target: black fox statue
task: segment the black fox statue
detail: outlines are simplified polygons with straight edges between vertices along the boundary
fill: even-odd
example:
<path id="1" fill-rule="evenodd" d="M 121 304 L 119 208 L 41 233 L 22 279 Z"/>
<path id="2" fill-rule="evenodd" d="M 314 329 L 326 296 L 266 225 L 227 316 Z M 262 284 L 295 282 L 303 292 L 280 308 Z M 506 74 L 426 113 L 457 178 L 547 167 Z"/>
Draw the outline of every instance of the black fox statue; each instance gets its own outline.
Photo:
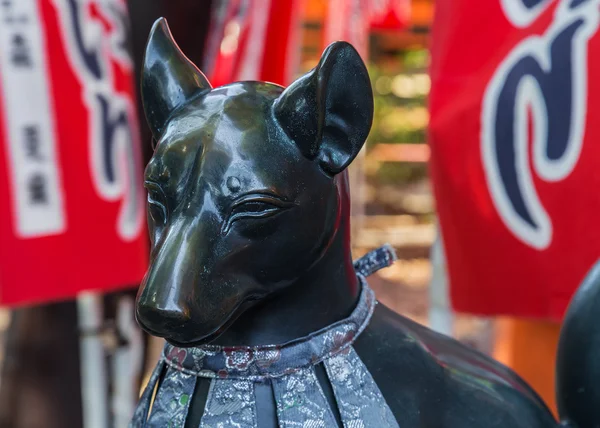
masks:
<path id="1" fill-rule="evenodd" d="M 384 246 L 353 263 L 349 235 L 349 193 L 346 169 L 360 151 L 369 132 L 373 115 L 373 98 L 367 69 L 352 45 L 336 41 L 325 50 L 317 67 L 285 88 L 265 82 L 239 82 L 215 88 L 176 45 L 164 19 L 159 19 L 151 30 L 144 61 L 141 90 L 145 114 L 157 146 L 145 172 L 152 251 L 151 264 L 137 297 L 137 320 L 146 331 L 168 341 L 135 413 L 131 427 L 332 427 L 473 428 L 600 427 L 600 337 L 595 316 L 600 304 L 600 270 L 593 271 L 576 297 L 567 316 L 559 352 L 558 393 L 562 422 L 557 422 L 538 395 L 511 370 L 481 354 L 413 322 L 378 303 L 366 277 L 394 261 L 393 250 Z"/>

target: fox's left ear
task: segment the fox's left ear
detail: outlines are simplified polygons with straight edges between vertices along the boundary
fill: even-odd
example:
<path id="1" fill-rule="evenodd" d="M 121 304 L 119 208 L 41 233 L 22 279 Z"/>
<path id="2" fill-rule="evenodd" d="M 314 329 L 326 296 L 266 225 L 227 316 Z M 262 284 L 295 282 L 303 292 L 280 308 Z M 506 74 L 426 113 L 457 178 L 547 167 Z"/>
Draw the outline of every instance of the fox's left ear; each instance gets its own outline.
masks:
<path id="1" fill-rule="evenodd" d="M 347 42 L 335 42 L 325 50 L 317 67 L 291 84 L 274 103 L 274 115 L 289 137 L 295 142 L 306 157 L 317 160 L 323 170 L 332 175 L 338 174 L 348 166 L 360 151 L 371 128 L 373 116 L 373 94 L 367 70 L 357 51 Z"/>
<path id="2" fill-rule="evenodd" d="M 151 29 L 146 48 L 143 63 L 141 81 L 141 93 L 144 112 L 155 141 L 159 141 L 170 117 L 176 109 L 200 94 L 209 92 L 212 88 L 208 80 L 204 75 L 184 54 L 177 45 L 164 18 L 158 18 Z"/>

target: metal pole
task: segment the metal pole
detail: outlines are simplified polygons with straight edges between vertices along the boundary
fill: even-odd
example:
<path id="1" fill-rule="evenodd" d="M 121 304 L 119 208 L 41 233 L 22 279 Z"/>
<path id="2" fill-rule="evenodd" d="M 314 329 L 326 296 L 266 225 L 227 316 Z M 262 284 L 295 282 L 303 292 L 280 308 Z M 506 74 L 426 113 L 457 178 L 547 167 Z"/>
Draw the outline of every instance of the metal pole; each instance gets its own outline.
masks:
<path id="1" fill-rule="evenodd" d="M 139 397 L 139 381 L 144 361 L 143 337 L 141 330 L 137 327 L 134 317 L 134 298 L 126 296 L 119 299 L 117 307 L 116 320 L 118 333 L 127 341 L 127 346 L 119 346 L 115 352 L 113 359 L 112 372 L 114 391 L 112 398 L 112 409 L 114 416 L 114 428 L 126 428 L 132 418 L 135 407 Z"/>
<path id="2" fill-rule="evenodd" d="M 430 327 L 435 331 L 452 337 L 454 333 L 454 316 L 450 302 L 448 282 L 445 260 L 445 256 L 442 237 L 440 228 L 438 223 L 437 228 L 437 236 L 431 249 L 431 256 L 430 256 L 432 271 L 432 277 L 429 288 L 430 298 L 429 321 Z"/>
<path id="3" fill-rule="evenodd" d="M 103 300 L 100 294 L 84 292 L 78 296 L 77 301 L 78 317 L 81 337 L 80 341 L 81 381 L 83 424 L 83 428 L 109 428 L 107 374 L 104 348 L 101 335 L 103 324 Z"/>

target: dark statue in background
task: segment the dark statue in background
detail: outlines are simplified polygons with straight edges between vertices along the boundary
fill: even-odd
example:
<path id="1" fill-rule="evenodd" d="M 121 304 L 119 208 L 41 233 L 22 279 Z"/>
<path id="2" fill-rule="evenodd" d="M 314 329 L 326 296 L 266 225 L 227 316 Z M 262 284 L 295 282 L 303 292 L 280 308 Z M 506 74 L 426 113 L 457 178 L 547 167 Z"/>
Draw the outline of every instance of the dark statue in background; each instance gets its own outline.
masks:
<path id="1" fill-rule="evenodd" d="M 373 114 L 373 98 L 367 70 L 353 47 L 341 41 L 328 46 L 317 67 L 286 88 L 263 82 L 238 82 L 215 89 L 174 43 L 164 18 L 154 24 L 147 46 L 142 77 L 142 96 L 145 113 L 157 145 L 146 171 L 145 182 L 148 193 L 149 226 L 153 245 L 151 265 L 137 298 L 137 319 L 146 331 L 169 341 L 132 420 L 132 427 L 278 427 L 400 427 L 404 428 L 555 427 L 559 425 L 534 391 L 512 371 L 489 358 L 397 314 L 377 302 L 364 277 L 394 261 L 392 251 L 387 247 L 374 251 L 353 264 L 349 238 L 349 192 L 345 170 L 359 152 L 369 132 Z M 580 428 L 597 427 L 600 420 L 597 410 L 599 363 L 590 361 L 599 346 L 591 324 L 593 310 L 588 309 L 583 319 L 576 313 L 600 294 L 600 282 L 592 275 L 584 296 L 571 309 L 561 350 L 559 398 L 567 425 Z M 589 330 L 590 338 L 579 337 Z"/>

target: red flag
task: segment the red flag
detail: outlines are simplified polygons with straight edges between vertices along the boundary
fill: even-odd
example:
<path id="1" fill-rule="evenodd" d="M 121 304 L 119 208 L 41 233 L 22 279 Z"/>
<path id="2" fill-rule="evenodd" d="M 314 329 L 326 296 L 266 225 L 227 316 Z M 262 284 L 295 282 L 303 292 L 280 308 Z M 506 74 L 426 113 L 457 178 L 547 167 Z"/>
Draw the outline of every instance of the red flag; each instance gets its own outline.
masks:
<path id="1" fill-rule="evenodd" d="M 506 315 L 560 319 L 573 292 L 600 254 L 600 229 L 596 226 L 600 200 L 595 195 L 599 184 L 597 142 L 600 138 L 600 127 L 596 126 L 596 100 L 600 85 L 593 77 L 600 73 L 600 39 L 598 35 L 600 0 L 505 0 L 494 2 L 471 0 L 436 2 L 432 44 L 430 112 L 431 171 L 448 264 L 452 303 L 456 310 L 487 315 Z"/>
<path id="2" fill-rule="evenodd" d="M 373 5 L 371 13 L 370 28 L 375 31 L 379 30 L 386 31 L 399 31 L 404 29 L 410 21 L 411 8 L 411 4 L 410 0 L 372 0 Z"/>
<path id="3" fill-rule="evenodd" d="M 402 30 L 410 20 L 410 13 L 411 9 L 409 0 L 330 0 L 327 4 L 327 9 L 324 26 L 324 48 L 331 43 L 338 40 L 343 40 L 352 44 L 358 51 L 365 61 L 368 59 L 368 38 L 371 30 Z"/>
<path id="4" fill-rule="evenodd" d="M 145 272 L 147 256 L 139 135 L 134 107 L 133 68 L 127 44 L 127 9 L 124 1 L 73 1 L 44 0 L 32 1 L 5 0 L 0 8 L 0 210 L 0 305 L 21 304 L 69 298 L 84 290 L 110 290 L 139 284 Z"/>
<path id="5" fill-rule="evenodd" d="M 213 11 L 213 23 L 207 47 L 207 64 L 205 71 L 214 87 L 236 81 L 259 80 L 280 84 L 285 86 L 292 82 L 298 64 L 300 51 L 299 40 L 302 4 L 304 0 L 277 1 L 273 0 L 225 0 L 216 5 Z"/>
<path id="6" fill-rule="evenodd" d="M 356 0 L 329 0 L 324 26 L 324 33 L 323 48 L 332 43 L 339 40 L 346 41 L 354 46 L 364 60 L 367 61 L 368 57 L 368 40 L 370 19 L 373 6 L 370 1 Z"/>

